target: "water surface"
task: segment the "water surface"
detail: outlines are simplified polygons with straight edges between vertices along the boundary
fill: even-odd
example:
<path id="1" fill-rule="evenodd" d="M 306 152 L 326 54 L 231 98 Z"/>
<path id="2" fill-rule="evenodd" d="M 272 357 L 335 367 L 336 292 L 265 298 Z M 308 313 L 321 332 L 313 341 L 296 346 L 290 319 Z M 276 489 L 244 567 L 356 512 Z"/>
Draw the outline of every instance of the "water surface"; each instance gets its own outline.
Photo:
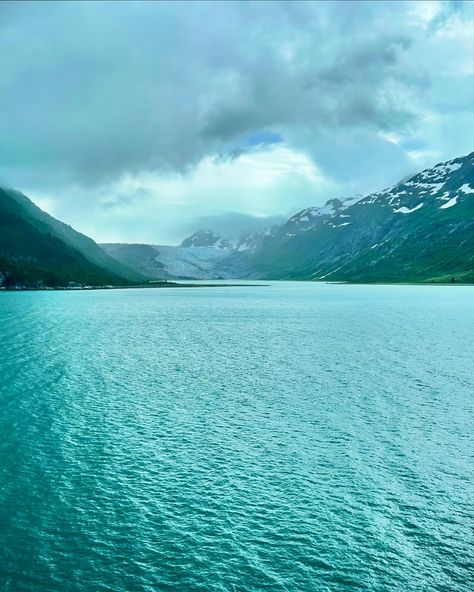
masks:
<path id="1" fill-rule="evenodd" d="M 268 287 L 0 293 L 0 591 L 5 592 L 223 592 L 468 591 L 472 575 L 473 413 L 473 288 L 453 286 L 358 286 L 276 283 Z"/>

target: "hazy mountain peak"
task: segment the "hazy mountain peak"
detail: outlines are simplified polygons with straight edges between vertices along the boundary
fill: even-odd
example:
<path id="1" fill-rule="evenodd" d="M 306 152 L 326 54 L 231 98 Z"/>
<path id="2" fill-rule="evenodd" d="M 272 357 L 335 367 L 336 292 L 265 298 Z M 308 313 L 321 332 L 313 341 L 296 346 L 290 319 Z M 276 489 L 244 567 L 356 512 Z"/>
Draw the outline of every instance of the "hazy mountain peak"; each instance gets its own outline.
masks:
<path id="1" fill-rule="evenodd" d="M 183 247 L 212 247 L 222 249 L 229 249 L 232 247 L 228 240 L 210 230 L 200 230 L 183 240 L 180 246 Z"/>

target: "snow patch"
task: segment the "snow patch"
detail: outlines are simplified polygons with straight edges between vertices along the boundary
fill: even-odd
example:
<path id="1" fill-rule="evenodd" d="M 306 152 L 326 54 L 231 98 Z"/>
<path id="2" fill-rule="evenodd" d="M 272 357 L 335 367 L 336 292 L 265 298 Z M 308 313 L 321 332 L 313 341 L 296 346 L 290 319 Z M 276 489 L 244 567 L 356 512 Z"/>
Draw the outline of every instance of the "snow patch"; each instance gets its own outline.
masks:
<path id="1" fill-rule="evenodd" d="M 343 267 L 341 266 L 336 269 L 320 277 L 319 279 L 323 279 L 335 273 Z"/>
<path id="2" fill-rule="evenodd" d="M 410 181 L 406 183 L 406 185 L 414 187 L 424 191 L 425 192 L 429 190 L 433 196 L 436 193 L 443 187 L 444 183 L 424 183 L 420 182 L 416 183 L 412 181 Z"/>
<path id="3" fill-rule="evenodd" d="M 445 203 L 441 205 L 439 209 L 446 209 L 456 205 L 457 201 L 457 196 L 455 196 Z"/>
<path id="4" fill-rule="evenodd" d="M 444 186 L 444 183 L 436 183 L 431 185 L 432 188 L 431 193 L 433 195 L 436 193 L 438 193 L 440 189 Z"/>
<path id="5" fill-rule="evenodd" d="M 462 164 L 460 163 L 447 163 L 445 166 L 445 170 L 448 172 L 453 172 L 460 169 L 462 166 Z"/>
<path id="6" fill-rule="evenodd" d="M 332 202 L 328 202 L 323 206 L 319 208 L 318 207 L 317 215 L 332 215 L 335 213 L 335 209 Z"/>
<path id="7" fill-rule="evenodd" d="M 460 191 L 461 191 L 466 194 L 469 194 L 474 193 L 474 188 L 473 190 L 467 182 L 460 187 Z"/>
<path id="8" fill-rule="evenodd" d="M 420 177 L 424 179 L 431 178 L 437 176 L 443 175 L 443 176 L 456 171 L 462 167 L 462 163 L 459 163 L 451 161 L 446 163 L 442 163 L 437 165 L 431 169 L 427 169 L 420 173 Z"/>
<path id="9" fill-rule="evenodd" d="M 331 222 L 329 222 L 329 226 L 331 226 L 333 228 L 337 228 L 349 225 L 352 224 L 349 222 L 344 222 L 340 224 L 335 224 Z"/>
<path id="10" fill-rule="evenodd" d="M 423 207 L 423 202 L 422 202 L 416 206 L 415 207 L 410 209 L 405 206 L 403 206 L 397 209 L 393 210 L 395 212 L 393 213 L 398 213 L 407 214 L 411 213 Z"/>

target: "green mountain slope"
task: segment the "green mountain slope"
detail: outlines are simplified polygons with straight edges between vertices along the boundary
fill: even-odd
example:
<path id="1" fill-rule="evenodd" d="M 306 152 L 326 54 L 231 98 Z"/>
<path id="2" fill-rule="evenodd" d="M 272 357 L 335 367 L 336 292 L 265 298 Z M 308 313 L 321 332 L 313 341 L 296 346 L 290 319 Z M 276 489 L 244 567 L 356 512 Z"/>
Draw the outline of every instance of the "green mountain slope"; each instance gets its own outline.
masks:
<path id="1" fill-rule="evenodd" d="M 395 186 L 363 198 L 344 209 L 335 210 L 333 215 L 313 215 L 313 222 L 308 225 L 308 209 L 294 217 L 290 233 L 287 224 L 280 227 L 279 231 L 264 241 L 252 258 L 253 275 L 267 279 L 324 279 L 336 281 L 418 282 L 445 281 L 474 282 L 474 153 L 437 165 L 405 180 Z M 299 230 L 294 223 L 298 217 L 305 222 Z"/>
<path id="2" fill-rule="evenodd" d="M 11 285 L 39 285 L 52 286 L 65 285 L 71 282 L 90 285 L 121 284 L 141 279 L 140 275 L 109 257 L 95 242 L 45 213 L 36 206 L 24 195 L 12 190 L 0 189 L 0 284 Z"/>

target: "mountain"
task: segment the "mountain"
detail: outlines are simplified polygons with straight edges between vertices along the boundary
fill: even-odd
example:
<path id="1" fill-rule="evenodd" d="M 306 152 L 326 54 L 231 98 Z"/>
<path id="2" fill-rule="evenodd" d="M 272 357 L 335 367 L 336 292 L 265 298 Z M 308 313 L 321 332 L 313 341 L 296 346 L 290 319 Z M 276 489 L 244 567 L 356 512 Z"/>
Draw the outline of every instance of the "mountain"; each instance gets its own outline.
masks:
<path id="1" fill-rule="evenodd" d="M 474 281 L 474 152 L 469 155 L 439 164 L 403 180 L 396 185 L 358 200 L 343 207 L 333 208 L 332 212 L 316 212 L 311 216 L 311 210 L 305 210 L 292 218 L 273 235 L 265 239 L 252 257 L 253 277 L 280 279 L 302 279 L 367 282 L 438 281 Z"/>
<path id="2" fill-rule="evenodd" d="M 94 241 L 44 212 L 22 193 L 8 189 L 0 189 L 0 284 L 12 285 L 51 286 L 66 285 L 70 283 L 92 285 L 121 284 L 144 279 L 138 273 L 120 263 L 106 254 Z"/>
<path id="3" fill-rule="evenodd" d="M 180 246 L 110 244 L 102 246 L 110 256 L 152 278 L 243 279 L 293 279 L 365 282 L 417 282 L 474 281 L 474 153 L 467 156 L 445 162 L 403 179 L 393 186 L 365 197 L 357 196 L 329 200 L 322 206 L 303 209 L 280 225 L 246 234 L 235 242 L 207 230 L 198 231 L 183 241 Z"/>
<path id="4" fill-rule="evenodd" d="M 223 277 L 219 270 L 219 263 L 230 255 L 232 247 L 225 239 L 216 235 L 212 238 L 207 235 L 207 231 L 202 231 L 191 236 L 178 246 L 114 243 L 105 243 L 100 245 L 106 253 L 121 263 L 134 269 L 151 279 L 205 279 Z"/>
<path id="5" fill-rule="evenodd" d="M 350 206 L 362 198 L 362 195 L 352 197 L 329 199 L 323 206 L 307 208 L 297 213 L 273 231 L 269 236 L 276 238 L 291 237 L 312 230 L 316 228 L 326 221 L 338 215 L 343 215 L 342 212 Z"/>
<path id="6" fill-rule="evenodd" d="M 201 230 L 196 232 L 189 237 L 183 240 L 180 246 L 185 248 L 194 247 L 213 247 L 219 249 L 228 249 L 232 248 L 231 243 L 221 236 L 209 230 Z"/>
<path id="7" fill-rule="evenodd" d="M 233 244 L 234 251 L 241 252 L 245 252 L 248 254 L 254 253 L 260 246 L 266 237 L 273 235 L 279 227 L 279 225 L 275 225 L 271 226 L 263 226 L 259 229 L 251 232 L 245 233 Z"/>
<path id="8" fill-rule="evenodd" d="M 103 285 L 142 281 L 146 279 L 211 278 L 297 279 L 363 282 L 474 282 L 474 152 L 466 156 L 454 159 L 405 178 L 393 186 L 365 197 L 359 196 L 328 200 L 324 206 L 304 209 L 279 225 L 247 233 L 236 240 L 230 240 L 209 230 L 201 230 L 188 237 L 178 246 L 108 243 L 99 247 L 94 241 L 42 211 L 22 193 L 8 189 L 0 189 L 0 284 L 54 286 L 72 284 Z"/>
<path id="9" fill-rule="evenodd" d="M 264 239 L 275 230 L 263 226 L 260 230 L 246 233 L 237 240 L 230 240 L 209 230 L 200 230 L 185 238 L 179 246 L 115 243 L 105 243 L 100 245 L 106 253 L 120 262 L 136 270 L 150 279 L 225 279 L 246 277 L 252 273 L 253 269 L 249 263 L 250 257 L 258 248 Z"/>

